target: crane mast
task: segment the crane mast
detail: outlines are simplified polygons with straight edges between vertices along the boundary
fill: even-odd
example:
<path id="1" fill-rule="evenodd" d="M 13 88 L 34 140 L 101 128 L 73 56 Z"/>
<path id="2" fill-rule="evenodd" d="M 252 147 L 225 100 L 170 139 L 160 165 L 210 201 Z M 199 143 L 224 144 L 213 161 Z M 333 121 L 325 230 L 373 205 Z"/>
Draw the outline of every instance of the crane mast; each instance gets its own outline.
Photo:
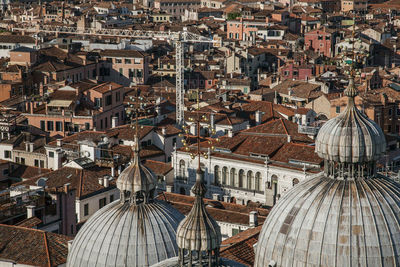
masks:
<path id="1" fill-rule="evenodd" d="M 65 26 L 38 25 L 26 28 L 13 28 L 12 30 L 14 31 L 38 33 L 61 34 L 84 35 L 97 36 L 107 36 L 131 38 L 137 38 L 157 40 L 162 40 L 174 42 L 176 47 L 176 123 L 179 128 L 184 124 L 184 111 L 185 107 L 184 102 L 184 95 L 185 91 L 184 86 L 184 52 L 186 43 L 213 43 L 213 40 L 203 36 L 189 32 L 185 26 L 182 31 L 178 32 L 148 31 L 125 29 L 116 29 L 112 28 L 108 29 L 100 29 Z"/>

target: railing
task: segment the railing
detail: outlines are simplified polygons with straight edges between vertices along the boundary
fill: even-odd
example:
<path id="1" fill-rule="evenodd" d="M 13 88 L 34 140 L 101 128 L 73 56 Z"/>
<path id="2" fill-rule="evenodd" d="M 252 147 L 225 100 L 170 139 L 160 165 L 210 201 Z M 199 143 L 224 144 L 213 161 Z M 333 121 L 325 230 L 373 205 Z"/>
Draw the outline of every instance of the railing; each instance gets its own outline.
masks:
<path id="1" fill-rule="evenodd" d="M 312 126 L 298 125 L 298 133 L 310 135 L 312 135 L 316 136 L 320 128 L 321 127 L 316 126 Z"/>

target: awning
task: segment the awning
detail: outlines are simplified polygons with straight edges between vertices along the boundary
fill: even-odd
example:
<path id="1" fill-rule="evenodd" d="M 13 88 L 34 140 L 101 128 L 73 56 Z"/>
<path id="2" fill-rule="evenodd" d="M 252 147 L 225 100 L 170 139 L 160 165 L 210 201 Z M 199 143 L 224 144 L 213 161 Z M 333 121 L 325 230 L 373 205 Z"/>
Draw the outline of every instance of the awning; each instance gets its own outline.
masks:
<path id="1" fill-rule="evenodd" d="M 51 100 L 50 103 L 49 102 L 47 106 L 52 107 L 69 107 L 71 105 L 72 101 L 70 100 Z"/>

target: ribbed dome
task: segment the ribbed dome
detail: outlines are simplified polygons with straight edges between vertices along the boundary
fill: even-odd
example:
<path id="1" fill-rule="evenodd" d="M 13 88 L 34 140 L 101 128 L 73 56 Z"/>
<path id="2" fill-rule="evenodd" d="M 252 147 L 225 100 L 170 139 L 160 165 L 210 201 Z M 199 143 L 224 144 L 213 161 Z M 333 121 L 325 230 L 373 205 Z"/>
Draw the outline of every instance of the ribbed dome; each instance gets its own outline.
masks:
<path id="1" fill-rule="evenodd" d="M 126 267 L 139 267 L 152 265 L 169 258 L 177 256 L 179 251 L 176 242 L 176 231 L 180 221 L 185 217 L 163 201 L 153 200 L 156 187 L 156 180 L 153 174 L 140 163 L 137 135 L 135 141 L 134 157 L 130 166 L 123 171 L 117 181 L 117 185 L 120 190 L 120 199 L 106 206 L 95 213 L 83 226 L 74 240 L 67 261 L 67 267 L 92 267 L 96 266 L 113 267 L 117 266 Z"/>
<path id="2" fill-rule="evenodd" d="M 131 194 L 135 194 L 138 192 L 150 192 L 156 188 L 156 180 L 154 176 L 150 170 L 146 167 L 141 164 L 139 156 L 139 144 L 138 146 L 139 141 L 135 138 L 134 152 L 134 156 L 129 166 L 123 170 L 119 176 L 117 181 L 117 185 L 118 189 L 122 192 L 127 191 L 133 193 Z"/>
<path id="3" fill-rule="evenodd" d="M 380 127 L 373 121 L 368 118 L 355 107 L 354 102 L 354 96 L 357 94 L 354 85 L 353 79 L 350 79 L 349 85 L 345 92 L 349 97 L 349 104 L 344 112 L 324 124 L 321 128 L 316 139 L 316 151 L 321 158 L 331 161 L 343 163 L 349 163 L 370 162 L 378 159 L 386 149 L 386 144 L 384 135 Z"/>
<path id="4" fill-rule="evenodd" d="M 272 210 L 263 226 L 256 249 L 255 267 L 265 267 L 274 262 L 277 266 L 335 266 L 339 267 L 350 266 L 400 266 L 400 184 L 384 177 L 369 179 L 340 180 L 320 176 L 307 180 L 297 185 L 283 196 Z"/>
<path id="5" fill-rule="evenodd" d="M 119 266 L 124 267 L 129 266 L 149 266 L 157 263 L 161 261 L 178 255 L 178 248 L 176 242 L 176 230 L 180 221 L 185 217 L 169 205 L 162 201 L 155 200 L 151 203 L 142 203 L 138 205 L 131 204 L 130 201 L 122 202 L 116 201 L 106 206 L 94 214 L 83 226 L 75 238 L 67 260 L 67 267 Z"/>
<path id="6" fill-rule="evenodd" d="M 177 243 L 179 248 L 185 249 L 191 251 L 211 251 L 219 248 L 221 241 L 221 237 L 220 228 L 216 221 L 212 218 L 206 210 L 203 200 L 206 190 L 204 183 L 202 181 L 202 173 L 198 171 L 196 174 L 197 176 L 196 182 L 191 191 L 196 195 L 194 204 L 190 212 L 184 220 L 180 224 L 177 231 Z"/>

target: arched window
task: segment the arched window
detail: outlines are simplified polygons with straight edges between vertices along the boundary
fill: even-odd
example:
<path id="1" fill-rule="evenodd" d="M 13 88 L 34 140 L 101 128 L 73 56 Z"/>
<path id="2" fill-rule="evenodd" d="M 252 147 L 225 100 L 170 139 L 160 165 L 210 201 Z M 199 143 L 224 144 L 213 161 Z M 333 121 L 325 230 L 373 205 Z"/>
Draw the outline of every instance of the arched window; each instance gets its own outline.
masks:
<path id="1" fill-rule="evenodd" d="M 244 179 L 244 170 L 241 169 L 239 172 L 239 187 L 242 188 L 244 187 L 243 181 Z"/>
<path id="2" fill-rule="evenodd" d="M 184 160 L 180 160 L 179 165 L 179 174 L 178 174 L 180 178 L 185 178 L 186 174 L 185 176 L 186 173 L 185 162 Z"/>
<path id="3" fill-rule="evenodd" d="M 214 168 L 214 184 L 216 184 L 216 185 L 221 183 L 220 170 L 219 166 L 217 164 Z"/>
<path id="4" fill-rule="evenodd" d="M 255 176 L 255 190 L 257 191 L 261 191 L 261 173 L 259 172 L 257 172 Z"/>
<path id="5" fill-rule="evenodd" d="M 223 167 L 222 172 L 222 184 L 225 185 L 226 185 L 227 181 L 228 170 L 227 167 Z"/>
<path id="6" fill-rule="evenodd" d="M 254 189 L 254 181 L 253 183 L 254 178 L 253 173 L 252 171 L 248 171 L 247 176 L 247 189 Z"/>
<path id="7" fill-rule="evenodd" d="M 292 185 L 294 186 L 298 184 L 299 182 L 300 181 L 296 178 L 295 177 L 292 181 Z"/>
<path id="8" fill-rule="evenodd" d="M 232 168 L 230 172 L 230 186 L 234 187 L 235 185 L 236 176 L 235 178 L 236 175 L 236 171 L 235 168 Z"/>

